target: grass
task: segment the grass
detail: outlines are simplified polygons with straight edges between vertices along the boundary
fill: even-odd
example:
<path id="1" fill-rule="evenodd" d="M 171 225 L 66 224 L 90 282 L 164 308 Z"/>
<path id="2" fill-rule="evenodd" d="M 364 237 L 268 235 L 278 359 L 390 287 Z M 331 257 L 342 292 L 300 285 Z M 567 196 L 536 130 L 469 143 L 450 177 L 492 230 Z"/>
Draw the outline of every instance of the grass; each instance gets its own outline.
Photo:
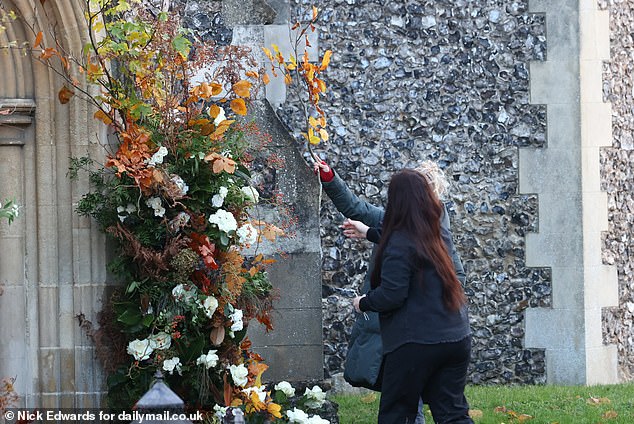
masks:
<path id="1" fill-rule="evenodd" d="M 608 386 L 467 386 L 466 395 L 471 407 L 470 413 L 476 424 L 512 424 L 516 423 L 539 424 L 634 424 L 634 383 Z M 332 397 L 339 405 L 340 424 L 371 424 L 376 422 L 379 400 L 379 393 L 370 392 L 365 395 L 338 395 Z M 426 419 L 428 424 L 434 423 L 427 408 Z"/>

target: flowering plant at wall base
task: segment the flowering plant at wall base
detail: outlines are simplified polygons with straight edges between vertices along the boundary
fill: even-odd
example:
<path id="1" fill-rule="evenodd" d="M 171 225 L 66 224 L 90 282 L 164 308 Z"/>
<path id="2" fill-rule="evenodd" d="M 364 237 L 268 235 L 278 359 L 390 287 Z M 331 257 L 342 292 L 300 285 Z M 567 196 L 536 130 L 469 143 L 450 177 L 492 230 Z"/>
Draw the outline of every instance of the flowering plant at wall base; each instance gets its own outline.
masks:
<path id="1" fill-rule="evenodd" d="M 15 218 L 19 217 L 19 206 L 11 200 L 5 200 L 4 203 L 0 203 L 0 220 L 5 219 L 11 224 Z"/>

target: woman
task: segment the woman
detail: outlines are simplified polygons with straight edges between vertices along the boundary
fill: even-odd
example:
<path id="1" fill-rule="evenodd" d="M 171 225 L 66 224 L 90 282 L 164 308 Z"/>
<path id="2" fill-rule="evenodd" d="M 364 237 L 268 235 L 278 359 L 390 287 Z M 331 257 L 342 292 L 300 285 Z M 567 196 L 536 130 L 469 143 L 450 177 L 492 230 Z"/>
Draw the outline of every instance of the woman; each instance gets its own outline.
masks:
<path id="1" fill-rule="evenodd" d="M 417 413 L 419 399 L 423 398 L 429 406 L 436 423 L 471 423 L 464 391 L 471 347 L 471 341 L 465 294 L 455 272 L 451 257 L 441 233 L 442 204 L 432 190 L 427 180 L 416 170 L 403 170 L 392 177 L 388 191 L 388 201 L 383 222 L 381 239 L 377 248 L 375 265 L 371 275 L 371 289 L 367 294 L 354 299 L 353 304 L 358 312 L 374 311 L 379 313 L 380 330 L 383 347 L 383 367 L 378 424 L 394 424 L 413 423 Z"/>

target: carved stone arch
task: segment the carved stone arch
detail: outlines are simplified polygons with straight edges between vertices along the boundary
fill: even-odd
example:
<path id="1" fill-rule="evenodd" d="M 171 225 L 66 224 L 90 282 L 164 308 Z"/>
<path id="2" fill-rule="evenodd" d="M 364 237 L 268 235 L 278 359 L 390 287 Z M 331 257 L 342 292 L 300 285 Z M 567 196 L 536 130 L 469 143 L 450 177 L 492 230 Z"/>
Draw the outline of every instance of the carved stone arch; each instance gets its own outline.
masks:
<path id="1" fill-rule="evenodd" d="M 99 405 L 104 386 L 92 345 L 78 327 L 76 315 L 83 312 L 88 320 L 96 321 L 96 312 L 100 310 L 106 288 L 105 239 L 89 220 L 74 213 L 74 205 L 88 188 L 86 180 L 71 183 L 67 176 L 71 157 L 89 154 L 96 159 L 103 158 L 103 149 L 99 141 L 105 139 L 105 129 L 94 120 L 92 107 L 77 97 L 65 106 L 60 104 L 56 96 L 64 81 L 54 70 L 29 57 L 11 52 L 0 57 L 0 72 L 4 73 L 0 87 L 0 106 L 14 110 L 0 126 L 0 158 L 4 157 L 2 149 L 14 159 L 11 163 L 0 161 L 0 177 L 3 172 L 14 176 L 0 187 L 0 197 L 14 195 L 22 207 L 22 214 L 11 227 L 0 227 L 0 249 L 5 244 L 0 262 L 0 283 L 4 284 L 5 293 L 0 299 L 0 337 L 7 335 L 14 337 L 8 346 L 0 347 L 0 378 L 6 376 L 17 377 L 16 386 L 23 407 L 86 407 Z M 26 40 L 32 43 L 37 32 L 44 32 L 44 45 L 53 46 L 56 39 L 64 50 L 80 53 L 87 34 L 81 2 L 73 0 L 46 1 L 32 0 L 3 0 L 3 7 L 16 11 L 21 18 L 10 23 L 1 41 Z"/>

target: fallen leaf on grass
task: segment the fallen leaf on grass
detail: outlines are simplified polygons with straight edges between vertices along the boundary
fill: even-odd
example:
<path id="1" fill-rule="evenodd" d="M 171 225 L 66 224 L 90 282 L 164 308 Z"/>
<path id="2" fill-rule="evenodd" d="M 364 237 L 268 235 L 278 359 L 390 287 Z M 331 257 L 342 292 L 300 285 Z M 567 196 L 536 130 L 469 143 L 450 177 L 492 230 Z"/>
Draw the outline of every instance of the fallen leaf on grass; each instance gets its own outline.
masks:
<path id="1" fill-rule="evenodd" d="M 478 409 L 470 409 L 468 413 L 469 413 L 469 416 L 473 419 L 478 419 L 483 417 L 483 411 Z"/>
<path id="2" fill-rule="evenodd" d="M 373 403 L 376 401 L 377 397 L 376 393 L 370 393 L 366 395 L 362 397 L 361 396 L 360 402 L 368 404 Z"/>
<path id="3" fill-rule="evenodd" d="M 597 406 L 595 405 L 610 404 L 611 402 L 612 401 L 608 398 L 604 397 L 599 398 L 595 397 L 590 397 L 590 398 L 586 400 L 586 403 L 590 405 Z"/>
<path id="4" fill-rule="evenodd" d="M 608 410 L 610 411 L 606 411 L 602 416 L 603 419 L 611 419 L 619 417 L 617 412 L 613 410 Z"/>

